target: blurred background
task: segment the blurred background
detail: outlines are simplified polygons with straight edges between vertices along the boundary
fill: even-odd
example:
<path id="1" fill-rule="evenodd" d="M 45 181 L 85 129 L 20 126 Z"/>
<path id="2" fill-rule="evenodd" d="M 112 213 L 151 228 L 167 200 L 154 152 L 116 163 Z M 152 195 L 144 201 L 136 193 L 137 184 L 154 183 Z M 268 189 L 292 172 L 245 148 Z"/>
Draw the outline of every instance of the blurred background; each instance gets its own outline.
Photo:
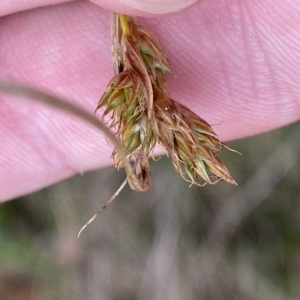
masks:
<path id="1" fill-rule="evenodd" d="M 233 299 L 300 299 L 300 164 L 299 160 L 300 146 L 300 124 L 298 123 L 269 133 L 229 143 L 230 147 L 241 152 L 243 157 L 223 149 L 221 157 L 239 185 L 235 187 L 221 182 L 214 186 L 192 187 L 177 174 L 168 158 L 162 157 L 158 162 L 152 161 L 152 187 L 148 193 L 138 193 L 126 188 L 106 211 L 85 229 L 78 240 L 77 234 L 82 225 L 99 209 L 126 178 L 123 171 L 117 171 L 112 167 L 80 175 L 38 192 L 0 205 L 0 300 L 75 299 L 128 300 Z"/>

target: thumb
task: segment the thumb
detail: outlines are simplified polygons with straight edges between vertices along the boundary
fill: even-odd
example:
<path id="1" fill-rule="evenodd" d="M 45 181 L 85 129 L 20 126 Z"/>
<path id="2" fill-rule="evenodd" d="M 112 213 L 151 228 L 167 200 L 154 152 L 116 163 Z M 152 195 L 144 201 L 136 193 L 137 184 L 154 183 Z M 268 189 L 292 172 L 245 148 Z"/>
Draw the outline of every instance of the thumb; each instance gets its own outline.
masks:
<path id="1" fill-rule="evenodd" d="M 100 6 L 109 10 L 121 13 L 139 15 L 144 16 L 166 14 L 176 12 L 184 9 L 200 1 L 198 0 L 89 0 L 92 2 Z"/>

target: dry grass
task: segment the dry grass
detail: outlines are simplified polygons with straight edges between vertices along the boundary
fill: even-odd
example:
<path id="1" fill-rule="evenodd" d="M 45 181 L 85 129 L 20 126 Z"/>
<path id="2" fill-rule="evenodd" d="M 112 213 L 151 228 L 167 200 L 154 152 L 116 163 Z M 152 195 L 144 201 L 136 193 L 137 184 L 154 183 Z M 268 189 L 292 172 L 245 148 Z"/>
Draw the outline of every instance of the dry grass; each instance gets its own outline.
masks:
<path id="1" fill-rule="evenodd" d="M 134 186 L 129 178 L 129 185 L 135 190 L 144 191 L 148 190 L 151 183 L 148 156 L 157 143 L 165 149 L 172 161 L 176 171 L 186 180 L 193 184 L 202 186 L 207 183 L 212 184 L 222 180 L 226 181 L 232 184 L 236 183 L 223 163 L 218 159 L 217 154 L 224 145 L 220 140 L 209 124 L 183 105 L 170 98 L 165 82 L 165 72 L 172 72 L 169 62 L 156 38 L 133 17 L 112 13 L 111 17 L 112 37 L 112 56 L 114 65 L 115 77 L 111 80 L 99 102 L 96 110 L 105 106 L 104 117 L 111 112 L 111 122 L 110 127 L 115 129 L 116 135 L 129 160 L 133 162 L 133 166 L 137 179 L 140 183 L 139 187 Z M 123 163 L 118 154 L 115 150 L 112 155 L 117 168 L 123 167 Z"/>

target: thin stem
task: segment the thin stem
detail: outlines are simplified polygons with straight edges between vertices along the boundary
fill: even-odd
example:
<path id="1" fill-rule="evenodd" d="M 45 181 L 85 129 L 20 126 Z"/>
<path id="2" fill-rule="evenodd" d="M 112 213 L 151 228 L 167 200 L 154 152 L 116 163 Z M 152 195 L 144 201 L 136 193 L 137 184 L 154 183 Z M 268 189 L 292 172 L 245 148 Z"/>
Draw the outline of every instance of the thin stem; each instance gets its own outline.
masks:
<path id="1" fill-rule="evenodd" d="M 116 198 L 126 185 L 128 181 L 127 177 L 118 189 L 113 195 L 101 208 L 85 225 L 81 228 L 78 234 L 78 238 L 83 230 L 99 216 L 113 201 Z"/>

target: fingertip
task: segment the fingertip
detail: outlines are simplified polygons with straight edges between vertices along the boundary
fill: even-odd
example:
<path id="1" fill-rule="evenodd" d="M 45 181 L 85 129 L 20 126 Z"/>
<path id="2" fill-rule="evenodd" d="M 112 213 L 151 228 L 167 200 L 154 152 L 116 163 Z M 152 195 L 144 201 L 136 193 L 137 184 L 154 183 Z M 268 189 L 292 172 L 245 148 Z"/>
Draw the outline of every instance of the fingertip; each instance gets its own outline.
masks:
<path id="1" fill-rule="evenodd" d="M 95 4 L 112 11 L 131 15 L 144 16 L 148 16 L 161 15 L 173 13 L 182 10 L 191 6 L 200 0 L 89 0 Z"/>

